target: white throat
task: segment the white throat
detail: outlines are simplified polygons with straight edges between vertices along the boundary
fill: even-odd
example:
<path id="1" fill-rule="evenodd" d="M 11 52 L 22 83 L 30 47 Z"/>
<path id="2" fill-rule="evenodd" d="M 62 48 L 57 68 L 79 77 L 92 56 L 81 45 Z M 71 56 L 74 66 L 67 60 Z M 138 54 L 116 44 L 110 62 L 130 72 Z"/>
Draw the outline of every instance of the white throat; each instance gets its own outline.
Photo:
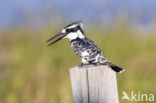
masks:
<path id="1" fill-rule="evenodd" d="M 75 39 L 78 38 L 82 39 L 85 38 L 84 34 L 79 30 L 76 32 L 75 32 L 67 34 L 68 35 L 64 37 L 67 38 L 71 39 L 70 40 L 70 41 Z"/>

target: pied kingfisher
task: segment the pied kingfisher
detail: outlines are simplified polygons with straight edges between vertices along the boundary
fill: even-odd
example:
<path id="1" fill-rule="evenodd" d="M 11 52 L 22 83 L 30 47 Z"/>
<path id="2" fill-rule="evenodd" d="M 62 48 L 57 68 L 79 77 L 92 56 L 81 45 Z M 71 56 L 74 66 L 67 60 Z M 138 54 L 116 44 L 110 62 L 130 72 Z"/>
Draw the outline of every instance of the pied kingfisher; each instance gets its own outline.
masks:
<path id="1" fill-rule="evenodd" d="M 50 45 L 54 44 L 55 43 L 63 38 L 67 38 L 70 39 L 70 43 L 72 48 L 75 52 L 76 54 L 80 56 L 82 60 L 81 65 L 81 66 L 88 65 L 107 65 L 112 69 L 117 72 L 121 73 L 121 72 L 125 70 L 108 61 L 101 51 L 93 41 L 86 37 L 83 30 L 82 29 L 82 21 L 78 21 L 73 23 L 72 23 L 63 28 L 61 32 L 58 34 L 54 36 L 48 40 L 46 41 L 48 42 L 60 36 L 61 37 L 57 39 L 49 44 Z"/>

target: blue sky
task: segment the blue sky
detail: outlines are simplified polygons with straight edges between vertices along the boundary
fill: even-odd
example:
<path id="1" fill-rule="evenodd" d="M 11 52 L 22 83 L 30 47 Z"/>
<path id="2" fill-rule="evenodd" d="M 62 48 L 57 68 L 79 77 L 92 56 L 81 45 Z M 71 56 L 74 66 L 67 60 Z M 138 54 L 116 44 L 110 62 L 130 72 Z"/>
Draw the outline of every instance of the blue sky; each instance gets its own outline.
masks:
<path id="1" fill-rule="evenodd" d="M 156 11 L 155 13 L 156 7 L 156 0 L 1 0 L 0 7 L 0 28 L 5 27 L 12 25 L 16 25 L 21 24 L 32 22 L 37 23 L 41 22 L 41 24 L 49 19 L 50 20 L 54 20 L 58 18 L 56 17 L 61 15 L 63 19 L 68 20 L 78 20 L 80 19 L 85 20 L 91 22 L 91 21 L 98 22 L 101 20 L 101 16 L 103 18 L 112 18 L 123 13 L 124 13 L 128 14 L 131 20 L 136 19 L 136 17 L 139 17 L 139 20 L 144 23 L 152 21 L 156 16 Z M 29 16 L 33 18 L 33 17 L 35 18 L 29 21 Z M 43 14 L 43 13 L 47 15 L 43 15 Z"/>

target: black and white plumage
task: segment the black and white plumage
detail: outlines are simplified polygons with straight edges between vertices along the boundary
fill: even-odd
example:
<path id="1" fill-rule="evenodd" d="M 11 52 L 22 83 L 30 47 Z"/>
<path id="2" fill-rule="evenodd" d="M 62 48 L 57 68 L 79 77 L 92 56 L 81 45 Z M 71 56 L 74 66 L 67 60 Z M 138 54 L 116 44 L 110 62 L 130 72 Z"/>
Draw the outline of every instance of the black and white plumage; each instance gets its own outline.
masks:
<path id="1" fill-rule="evenodd" d="M 76 52 L 75 53 L 81 57 L 83 65 L 84 64 L 101 64 L 105 62 L 107 62 L 107 60 L 104 56 L 103 54 L 94 42 L 86 37 L 83 39 L 79 39 L 79 38 L 72 40 L 71 41 L 71 45 L 72 49 Z"/>
<path id="2" fill-rule="evenodd" d="M 50 45 L 51 45 L 60 40 L 63 38 L 67 38 L 70 39 L 70 43 L 72 48 L 75 52 L 75 53 L 81 57 L 82 63 L 81 61 L 81 66 L 86 65 L 90 65 L 88 64 L 95 65 L 107 65 L 115 71 L 120 73 L 121 72 L 125 70 L 108 61 L 96 44 L 91 40 L 85 36 L 84 31 L 82 29 L 82 23 L 81 21 L 77 21 L 77 22 L 72 23 L 68 25 L 58 34 L 53 37 L 46 42 L 48 42 L 54 39 L 59 36 L 61 36 L 60 38 L 56 40 L 49 44 Z"/>

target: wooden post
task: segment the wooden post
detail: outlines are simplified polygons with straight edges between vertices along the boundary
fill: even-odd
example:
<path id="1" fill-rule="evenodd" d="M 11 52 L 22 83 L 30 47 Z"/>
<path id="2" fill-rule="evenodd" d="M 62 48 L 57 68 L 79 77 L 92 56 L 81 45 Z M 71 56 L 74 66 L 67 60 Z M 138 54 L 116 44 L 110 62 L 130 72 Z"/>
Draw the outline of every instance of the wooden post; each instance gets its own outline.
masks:
<path id="1" fill-rule="evenodd" d="M 114 71 L 112 70 L 107 66 L 91 66 L 93 67 L 88 67 L 84 68 L 76 67 L 70 69 L 70 75 L 72 90 L 74 103 L 119 103 L 118 97 L 117 84 L 116 79 L 116 75 Z"/>

